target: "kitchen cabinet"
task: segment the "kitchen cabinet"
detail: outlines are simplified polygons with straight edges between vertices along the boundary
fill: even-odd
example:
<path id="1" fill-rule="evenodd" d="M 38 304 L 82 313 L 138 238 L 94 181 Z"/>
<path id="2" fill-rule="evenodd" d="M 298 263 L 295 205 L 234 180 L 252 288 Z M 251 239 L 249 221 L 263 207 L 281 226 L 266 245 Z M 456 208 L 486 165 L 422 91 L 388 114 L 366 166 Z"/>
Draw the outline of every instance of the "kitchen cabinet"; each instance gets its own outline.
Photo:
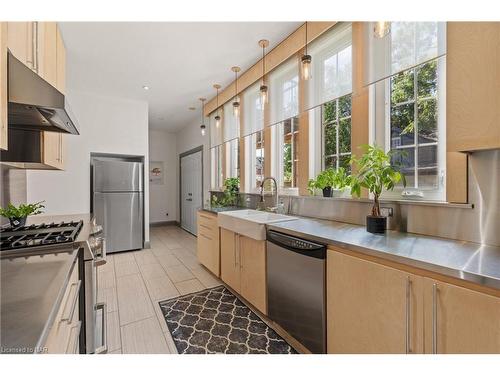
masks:
<path id="1" fill-rule="evenodd" d="M 200 211 L 198 213 L 198 228 L 197 251 L 197 257 L 200 263 L 202 264 L 214 274 L 218 277 L 220 276 L 220 258 L 219 235 L 219 228 L 217 225 L 217 216 L 218 215 Z"/>
<path id="2" fill-rule="evenodd" d="M 221 260 L 221 279 L 233 289 L 236 293 L 241 293 L 239 255 L 239 247 L 238 234 L 221 227 L 220 232 Z"/>
<path id="3" fill-rule="evenodd" d="M 422 305 L 421 300 L 422 278 L 408 273 L 334 251 L 328 249 L 327 256 L 327 339 L 328 353 L 385 353 L 389 354 L 406 353 L 422 353 Z"/>
<path id="4" fill-rule="evenodd" d="M 425 328 L 425 353 L 448 353 L 500 353 L 500 298 L 429 278 L 425 278 L 424 282 Z"/>
<path id="5" fill-rule="evenodd" d="M 7 72 L 7 22 L 0 22 L 0 149 L 6 150 L 8 147 L 8 121 L 7 114 L 8 102 L 7 83 L 8 79 Z"/>
<path id="6" fill-rule="evenodd" d="M 266 273 L 266 246 L 265 241 L 258 241 L 223 228 L 220 228 L 221 238 L 221 279 L 262 313 L 267 314 Z"/>
<path id="7" fill-rule="evenodd" d="M 392 266 L 367 259 L 355 253 L 329 246 L 327 257 L 327 319 L 328 353 L 434 353 L 443 354 L 466 353 L 500 353 L 500 297 L 473 290 L 429 277 L 429 273 L 412 267 L 396 265 Z"/>
<path id="8" fill-rule="evenodd" d="M 61 92 L 65 92 L 65 75 L 66 53 L 60 30 L 55 22 L 7 22 L 7 45 L 13 55 L 25 64 L 36 73 Z M 66 135 L 58 132 L 43 132 L 38 136 L 41 147 L 41 162 L 36 164 L 36 169 L 64 169 L 65 161 L 65 147 Z M 7 130 L 2 127 L 1 148 L 5 149 L 4 144 L 8 138 L 6 134 Z M 17 163 L 12 163 L 19 167 L 35 168 L 34 165 Z M 1 108 L 2 119 L 8 115 L 6 110 L 2 104 Z M 7 82 L 7 77 L 2 82 L 2 91 Z M 8 100 L 0 95 L 3 104 Z"/>
<path id="9" fill-rule="evenodd" d="M 266 242 L 257 240 L 244 236 L 238 235 L 239 239 L 240 259 L 240 285 L 241 295 L 261 312 L 267 315 L 266 280 Z"/>
<path id="10" fill-rule="evenodd" d="M 470 151 L 500 148 L 500 92 L 499 88 L 500 76 L 500 22 L 447 22 L 446 91 L 447 152 L 462 151 Z"/>

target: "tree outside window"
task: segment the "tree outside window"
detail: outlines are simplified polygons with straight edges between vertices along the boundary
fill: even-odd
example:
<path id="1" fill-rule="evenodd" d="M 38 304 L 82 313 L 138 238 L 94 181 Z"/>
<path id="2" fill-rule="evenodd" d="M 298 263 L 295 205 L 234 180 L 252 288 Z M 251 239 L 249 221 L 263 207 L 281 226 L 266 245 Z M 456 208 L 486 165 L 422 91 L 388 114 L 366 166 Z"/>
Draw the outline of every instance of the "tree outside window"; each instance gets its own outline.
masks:
<path id="1" fill-rule="evenodd" d="M 285 120 L 281 125 L 283 129 L 282 159 L 283 173 L 282 183 L 284 188 L 292 188 L 297 187 L 298 177 L 299 172 L 298 169 L 298 157 L 299 125 L 298 116 L 290 119 Z"/>

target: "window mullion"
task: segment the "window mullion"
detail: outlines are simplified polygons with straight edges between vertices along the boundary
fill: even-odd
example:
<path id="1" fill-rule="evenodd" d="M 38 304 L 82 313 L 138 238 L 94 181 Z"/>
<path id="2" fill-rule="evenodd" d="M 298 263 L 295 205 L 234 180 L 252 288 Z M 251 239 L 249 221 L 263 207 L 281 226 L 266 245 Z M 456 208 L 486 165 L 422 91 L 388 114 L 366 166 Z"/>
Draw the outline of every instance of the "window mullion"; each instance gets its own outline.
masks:
<path id="1" fill-rule="evenodd" d="M 414 174 L 415 182 L 414 186 L 418 189 L 419 188 L 418 171 L 418 152 L 419 154 L 418 147 L 418 82 L 417 75 L 418 77 L 417 70 L 419 68 L 415 68 L 414 71 L 414 110 L 414 144 L 415 148 L 414 153 Z"/>

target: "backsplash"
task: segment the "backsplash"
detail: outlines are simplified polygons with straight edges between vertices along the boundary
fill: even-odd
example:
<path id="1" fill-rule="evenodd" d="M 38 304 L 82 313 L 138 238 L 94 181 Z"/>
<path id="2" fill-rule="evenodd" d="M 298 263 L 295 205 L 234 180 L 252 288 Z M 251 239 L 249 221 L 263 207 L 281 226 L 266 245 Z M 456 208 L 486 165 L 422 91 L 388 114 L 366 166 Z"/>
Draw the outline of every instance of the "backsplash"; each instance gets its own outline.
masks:
<path id="1" fill-rule="evenodd" d="M 500 246 L 500 150 L 478 151 L 469 156 L 469 202 L 474 206 L 466 205 L 426 204 L 418 203 L 386 201 L 381 202 L 381 207 L 392 209 L 394 215 L 387 220 L 389 229 L 479 243 L 487 245 Z M 302 216 L 332 220 L 361 225 L 365 225 L 366 215 L 370 212 L 371 201 L 359 199 L 309 197 L 305 196 L 279 196 L 284 202 L 287 213 Z M 258 194 L 240 193 L 238 205 L 250 208 L 255 208 L 260 199 Z M 274 206 L 273 196 L 265 196 L 266 206 Z"/>
<path id="2" fill-rule="evenodd" d="M 0 207 L 5 207 L 9 202 L 17 205 L 21 203 L 26 203 L 27 199 L 27 195 L 26 170 L 11 168 L 0 163 L 1 180 L 0 201 Z M 2 225 L 9 222 L 6 218 L 0 217 L 0 225 Z"/>

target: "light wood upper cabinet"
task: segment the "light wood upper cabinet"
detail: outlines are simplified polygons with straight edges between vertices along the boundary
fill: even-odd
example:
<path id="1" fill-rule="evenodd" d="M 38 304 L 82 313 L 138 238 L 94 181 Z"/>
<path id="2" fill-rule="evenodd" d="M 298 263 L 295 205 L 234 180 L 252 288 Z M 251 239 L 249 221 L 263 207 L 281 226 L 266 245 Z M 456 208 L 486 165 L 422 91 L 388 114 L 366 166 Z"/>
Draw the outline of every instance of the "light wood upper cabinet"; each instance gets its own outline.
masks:
<path id="1" fill-rule="evenodd" d="M 40 47 L 39 50 L 40 55 L 39 59 L 40 63 L 39 73 L 48 83 L 57 88 L 57 32 L 58 34 L 57 25 L 55 22 L 38 22 L 39 42 Z"/>
<path id="2" fill-rule="evenodd" d="M 221 262 L 221 279 L 232 288 L 235 292 L 240 293 L 241 288 L 240 279 L 240 269 L 239 256 L 240 254 L 237 242 L 237 234 L 221 227 L 220 230 Z"/>
<path id="3" fill-rule="evenodd" d="M 260 311 L 267 315 L 266 269 L 266 241 L 259 241 L 243 236 L 239 236 L 240 258 L 240 281 L 241 295 Z"/>
<path id="4" fill-rule="evenodd" d="M 487 149 L 500 148 L 500 22 L 447 22 L 447 94 L 447 151 L 470 151 Z"/>
<path id="5" fill-rule="evenodd" d="M 8 47 L 12 54 L 31 69 L 35 69 L 34 58 L 35 48 L 35 44 L 33 22 L 8 22 Z"/>
<path id="6" fill-rule="evenodd" d="M 421 296 L 422 284 L 422 279 L 417 276 L 328 249 L 327 256 L 327 333 L 328 353 L 385 353 L 389 354 L 406 353 L 422 353 L 422 329 L 423 325 Z"/>
<path id="7" fill-rule="evenodd" d="M 66 51 L 62 37 L 62 36 L 58 27 L 56 30 L 56 47 L 57 45 L 56 54 L 56 84 L 55 86 L 60 92 L 65 93 L 66 89 Z"/>
<path id="8" fill-rule="evenodd" d="M 0 22 L 0 149 L 6 150 L 8 147 L 8 121 L 7 114 L 8 102 L 7 83 L 8 79 L 7 68 L 7 23 L 3 22 Z"/>
<path id="9" fill-rule="evenodd" d="M 44 164 L 55 169 L 64 169 L 64 140 L 65 135 L 61 133 L 57 132 L 51 132 L 45 131 L 42 138 L 43 146 L 43 154 Z"/>
<path id="10" fill-rule="evenodd" d="M 500 353 L 500 298 L 428 278 L 424 279 L 425 312 L 425 353 L 479 353 Z"/>

